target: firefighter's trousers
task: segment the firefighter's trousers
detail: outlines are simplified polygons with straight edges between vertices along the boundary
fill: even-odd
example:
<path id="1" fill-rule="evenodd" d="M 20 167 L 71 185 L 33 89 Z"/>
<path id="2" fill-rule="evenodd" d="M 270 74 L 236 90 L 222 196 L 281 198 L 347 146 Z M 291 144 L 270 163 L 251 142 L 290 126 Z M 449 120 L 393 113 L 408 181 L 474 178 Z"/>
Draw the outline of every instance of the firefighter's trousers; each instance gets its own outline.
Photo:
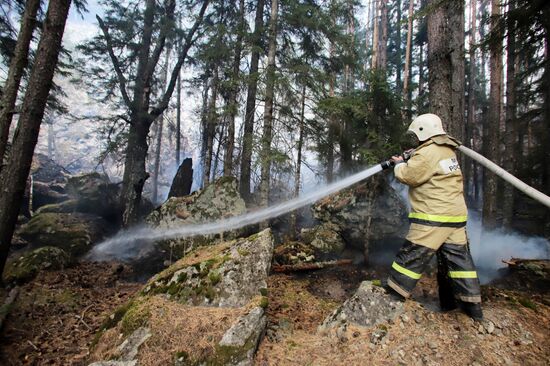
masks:
<path id="1" fill-rule="evenodd" d="M 465 227 L 450 227 L 432 226 L 412 223 L 404 244 L 398 253 L 393 263 L 388 281 L 389 286 L 404 297 L 409 297 L 433 256 L 437 253 L 439 269 L 438 281 L 440 289 L 440 300 L 443 308 L 452 306 L 453 299 L 451 295 L 456 299 L 470 303 L 481 303 L 479 279 L 470 252 Z"/>

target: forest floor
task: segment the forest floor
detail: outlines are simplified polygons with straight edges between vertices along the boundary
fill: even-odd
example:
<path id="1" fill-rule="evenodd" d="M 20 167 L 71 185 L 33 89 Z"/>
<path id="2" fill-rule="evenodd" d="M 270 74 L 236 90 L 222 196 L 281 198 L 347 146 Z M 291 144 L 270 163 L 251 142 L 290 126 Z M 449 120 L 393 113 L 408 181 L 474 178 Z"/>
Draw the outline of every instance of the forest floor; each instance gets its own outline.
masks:
<path id="1" fill-rule="evenodd" d="M 0 336 L 0 365 L 86 365 L 90 347 L 100 326 L 115 309 L 127 301 L 129 297 L 141 288 L 142 284 L 127 281 L 129 268 L 118 263 L 93 263 L 83 262 L 72 268 L 56 271 L 43 271 L 32 281 L 20 287 L 19 295 L 8 316 Z"/>
<path id="2" fill-rule="evenodd" d="M 550 358 L 550 292 L 527 292 L 483 286 L 485 320 L 481 323 L 474 322 L 458 311 L 438 313 L 435 280 L 433 276 L 425 276 L 415 291 L 413 300 L 406 301 L 404 313 L 393 322 L 367 329 L 350 327 L 344 332 L 319 333 L 318 327 L 328 315 L 354 293 L 362 280 L 379 279 L 385 275 L 383 268 L 364 269 L 360 266 L 351 265 L 299 274 L 273 274 L 268 278 L 269 304 L 267 309 L 268 328 L 257 353 L 255 365 L 397 365 L 547 365 Z M 37 278 L 21 287 L 19 296 L 8 317 L 0 338 L 0 365 L 86 365 L 90 347 L 100 326 L 114 310 L 140 289 L 141 284 L 127 281 L 132 272 L 127 267 L 114 263 L 84 263 L 63 271 L 41 272 Z"/>

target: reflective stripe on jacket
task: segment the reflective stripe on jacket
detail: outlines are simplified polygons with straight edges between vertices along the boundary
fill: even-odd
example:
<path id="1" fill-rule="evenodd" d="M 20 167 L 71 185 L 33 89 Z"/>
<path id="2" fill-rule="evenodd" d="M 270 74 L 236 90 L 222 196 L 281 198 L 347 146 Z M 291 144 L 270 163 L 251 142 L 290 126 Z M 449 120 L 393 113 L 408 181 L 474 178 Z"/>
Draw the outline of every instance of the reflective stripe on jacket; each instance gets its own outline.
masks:
<path id="1" fill-rule="evenodd" d="M 427 225 L 437 226 L 460 227 L 465 226 L 467 219 L 467 211 L 463 191 L 463 178 L 455 151 L 459 143 L 445 134 L 433 137 L 418 147 L 409 160 L 405 163 L 398 164 L 394 170 L 396 178 L 401 182 L 410 186 L 409 191 L 409 197 L 411 205 L 411 212 L 409 216 L 411 222 Z"/>

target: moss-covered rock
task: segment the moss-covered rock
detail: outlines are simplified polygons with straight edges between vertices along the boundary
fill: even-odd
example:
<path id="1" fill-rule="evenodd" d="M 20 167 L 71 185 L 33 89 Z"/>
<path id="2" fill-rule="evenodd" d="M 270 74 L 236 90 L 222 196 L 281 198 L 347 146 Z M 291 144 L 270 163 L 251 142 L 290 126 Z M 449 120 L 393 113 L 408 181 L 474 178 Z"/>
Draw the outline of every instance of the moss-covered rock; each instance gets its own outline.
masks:
<path id="1" fill-rule="evenodd" d="M 60 248 L 66 251 L 72 258 L 86 253 L 94 243 L 102 239 L 106 233 L 109 225 L 106 221 L 95 215 L 79 213 L 41 213 L 36 215 L 27 223 L 19 228 L 18 235 L 36 247 L 51 246 Z"/>
<path id="2" fill-rule="evenodd" d="M 273 239 L 271 231 L 267 229 L 248 238 L 227 241 L 216 245 L 198 248 L 151 279 L 133 300 L 110 317 L 102 328 L 91 360 L 136 361 L 138 365 L 143 359 L 151 359 L 151 354 L 159 364 L 198 365 L 251 365 L 257 346 L 266 326 L 265 309 L 267 305 L 266 290 L 273 249 Z M 130 360 L 123 357 L 121 350 L 129 343 L 136 332 L 146 332 L 151 335 L 145 341 L 146 347 L 138 349 L 134 359 Z M 125 335 L 121 340 L 119 334 Z"/>
<path id="3" fill-rule="evenodd" d="M 36 249 L 29 252 L 25 253 L 18 258 L 7 263 L 4 277 L 6 282 L 14 282 L 21 283 L 32 279 L 41 270 L 56 270 L 65 268 L 71 264 L 71 257 L 62 249 L 48 246 Z"/>
<path id="4" fill-rule="evenodd" d="M 71 213 L 77 210 L 78 201 L 74 199 L 70 199 L 60 203 L 48 204 L 40 207 L 34 214 L 49 213 Z"/>
<path id="5" fill-rule="evenodd" d="M 267 229 L 255 236 L 222 243 L 210 248 L 198 249 L 151 279 L 142 291 L 143 295 L 164 293 L 173 299 L 191 305 L 230 306 L 242 306 L 259 294 L 261 289 L 266 288 L 266 279 L 270 269 L 273 247 L 273 239 L 271 231 Z M 205 251 L 210 255 L 204 255 Z"/>
<path id="6" fill-rule="evenodd" d="M 339 232 L 339 228 L 337 225 L 327 222 L 315 227 L 301 230 L 301 236 L 304 242 L 312 246 L 321 252 L 327 254 L 341 254 L 345 247 L 345 243 Z"/>
<path id="7" fill-rule="evenodd" d="M 154 211 L 146 218 L 146 222 L 153 227 L 159 229 L 171 229 L 190 224 L 199 224 L 246 213 L 246 206 L 237 189 L 237 182 L 235 178 L 223 177 L 208 185 L 205 189 L 184 197 L 172 197 Z M 157 247 L 150 255 L 161 255 L 166 259 L 172 258 L 179 259 L 194 248 L 211 244 L 219 240 L 220 236 L 211 235 L 207 236 L 197 236 L 190 238 L 178 238 L 156 242 Z M 227 234 L 224 239 L 234 238 L 239 232 Z"/>

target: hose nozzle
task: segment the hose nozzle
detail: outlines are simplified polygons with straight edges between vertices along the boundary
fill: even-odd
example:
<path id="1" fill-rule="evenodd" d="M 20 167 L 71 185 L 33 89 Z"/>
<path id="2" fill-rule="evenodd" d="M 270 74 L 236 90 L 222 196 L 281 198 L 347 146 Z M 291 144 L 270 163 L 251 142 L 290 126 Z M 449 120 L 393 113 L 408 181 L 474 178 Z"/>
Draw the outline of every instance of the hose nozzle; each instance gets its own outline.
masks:
<path id="1" fill-rule="evenodd" d="M 395 166 L 395 164 L 393 160 L 387 160 L 380 163 L 380 164 L 383 170 L 385 170 Z"/>
<path id="2" fill-rule="evenodd" d="M 400 154 L 395 154 L 402 157 L 404 162 L 407 162 L 415 151 L 414 149 L 409 149 L 411 150 L 407 150 Z M 395 166 L 395 162 L 391 159 L 390 159 L 380 163 L 381 166 L 384 170 Z"/>

